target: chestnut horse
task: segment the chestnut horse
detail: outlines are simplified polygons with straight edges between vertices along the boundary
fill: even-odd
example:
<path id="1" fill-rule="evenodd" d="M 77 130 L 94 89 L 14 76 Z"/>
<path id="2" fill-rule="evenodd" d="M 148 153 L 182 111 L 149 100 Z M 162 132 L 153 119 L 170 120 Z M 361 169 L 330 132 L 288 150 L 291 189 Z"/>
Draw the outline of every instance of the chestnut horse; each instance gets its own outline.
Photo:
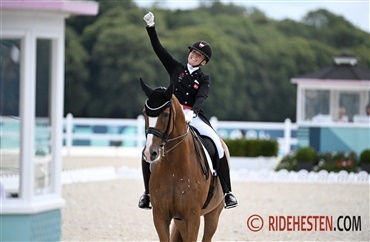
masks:
<path id="1" fill-rule="evenodd" d="M 185 120 L 182 107 L 177 99 L 173 94 L 173 88 L 172 83 L 168 89 L 162 88 L 152 89 L 140 79 L 141 86 L 147 97 L 144 108 L 146 135 L 146 144 L 143 153 L 143 158 L 151 164 L 151 175 L 149 185 L 154 224 L 160 241 L 197 241 L 200 224 L 200 217 L 204 215 L 204 231 L 202 241 L 210 241 L 217 229 L 219 217 L 224 205 L 223 200 L 223 194 L 219 179 L 212 179 L 211 172 L 207 169 L 208 175 L 200 168 L 206 166 L 206 162 L 200 150 L 199 142 L 194 142 L 193 133 L 189 131 L 189 127 Z M 214 186 L 213 195 L 206 208 L 202 208 L 208 196 L 207 197 L 212 182 Z M 227 157 L 229 157 L 227 146 L 223 143 Z M 170 225 L 173 220 L 172 230 L 170 235 Z"/>

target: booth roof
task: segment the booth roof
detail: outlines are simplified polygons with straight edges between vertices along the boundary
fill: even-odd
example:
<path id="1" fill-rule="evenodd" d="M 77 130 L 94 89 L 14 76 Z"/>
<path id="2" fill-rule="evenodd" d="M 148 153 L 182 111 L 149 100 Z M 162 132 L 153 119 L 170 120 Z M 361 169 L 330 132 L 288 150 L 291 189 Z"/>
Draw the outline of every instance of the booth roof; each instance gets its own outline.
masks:
<path id="1" fill-rule="evenodd" d="M 293 79 L 312 79 L 333 80 L 370 80 L 370 71 L 367 69 L 363 67 L 355 65 L 355 66 L 350 65 L 346 64 L 341 64 L 343 65 L 335 65 L 327 67 L 325 67 L 317 71 L 304 74 Z"/>
<path id="2" fill-rule="evenodd" d="M 20 1 L 3 1 L 0 6 L 0 9 L 23 10 L 40 10 L 50 12 L 58 12 L 77 15 L 96 15 L 98 12 L 98 3 L 91 1 L 75 1 L 67 0 L 59 1 L 61 0 L 47 1 L 22 0 Z"/>
<path id="3" fill-rule="evenodd" d="M 292 79 L 309 79 L 320 80 L 351 81 L 361 81 L 363 80 L 370 81 L 370 70 L 367 69 L 358 65 L 356 57 L 347 53 L 343 53 L 340 55 L 335 57 L 334 60 L 335 64 L 331 66 L 328 66 L 316 71 L 304 74 L 299 76 Z"/>

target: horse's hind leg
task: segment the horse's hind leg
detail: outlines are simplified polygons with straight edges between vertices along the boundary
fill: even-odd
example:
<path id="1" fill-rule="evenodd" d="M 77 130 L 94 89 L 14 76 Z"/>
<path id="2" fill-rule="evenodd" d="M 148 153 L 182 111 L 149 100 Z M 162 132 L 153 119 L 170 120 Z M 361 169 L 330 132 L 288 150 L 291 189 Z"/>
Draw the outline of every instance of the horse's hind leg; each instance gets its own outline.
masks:
<path id="1" fill-rule="evenodd" d="M 221 212 L 223 208 L 223 203 L 220 203 L 220 205 L 210 212 L 204 215 L 204 232 L 202 242 L 208 242 L 212 241 L 212 238 L 218 226 L 219 217 Z"/>

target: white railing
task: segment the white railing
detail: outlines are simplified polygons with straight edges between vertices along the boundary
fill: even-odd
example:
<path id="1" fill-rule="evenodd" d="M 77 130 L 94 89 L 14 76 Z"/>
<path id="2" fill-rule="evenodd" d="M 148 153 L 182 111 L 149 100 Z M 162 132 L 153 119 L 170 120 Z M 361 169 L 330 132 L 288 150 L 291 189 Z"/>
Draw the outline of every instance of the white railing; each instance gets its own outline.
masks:
<path id="1" fill-rule="evenodd" d="M 144 117 L 140 115 L 137 119 L 110 119 L 88 118 L 75 118 L 69 113 L 65 119 L 65 133 L 62 135 L 65 140 L 65 145 L 68 156 L 71 152 L 71 148 L 73 147 L 73 140 L 81 139 L 90 140 L 103 140 L 117 142 L 117 146 L 121 142 L 135 142 L 137 147 L 141 147 L 145 141 L 145 130 L 144 132 L 145 122 Z M 136 127 L 136 134 L 103 134 L 89 133 L 83 134 L 74 132 L 75 125 L 97 126 L 98 125 L 104 126 L 123 127 Z"/>
<path id="2" fill-rule="evenodd" d="M 110 119 L 88 118 L 75 118 L 70 114 L 68 114 L 64 121 L 65 121 L 65 131 L 63 137 L 65 140 L 65 146 L 68 156 L 71 152 L 74 140 L 101 140 L 114 142 L 119 146 L 126 143 L 134 143 L 136 148 L 142 149 L 145 142 L 145 122 L 144 117 L 140 115 L 137 119 Z M 230 138 L 232 139 L 246 137 L 244 138 L 269 139 L 276 139 L 279 144 L 279 154 L 285 154 L 289 152 L 292 145 L 297 145 L 297 139 L 292 136 L 292 132 L 297 130 L 297 125 L 290 122 L 290 119 L 286 119 L 284 123 L 260 122 L 241 122 L 219 121 L 215 118 L 211 118 L 211 122 L 214 127 L 222 138 Z M 99 126 L 126 127 L 135 128 L 136 132 L 127 134 L 123 133 L 112 134 L 106 133 L 78 133 L 74 132 L 76 125 L 83 126 Z M 267 133 L 272 130 L 273 131 L 281 131 L 282 135 L 278 137 L 272 137 Z"/>
<path id="3" fill-rule="evenodd" d="M 297 138 L 293 137 L 292 133 L 298 129 L 297 125 L 292 123 L 290 119 L 285 119 L 285 121 L 281 123 L 275 122 L 247 122 L 225 121 L 219 121 L 213 116 L 210 120 L 212 125 L 217 131 L 220 137 L 224 138 L 239 139 L 237 138 L 256 139 L 269 139 L 273 138 L 277 140 L 279 145 L 279 154 L 286 154 L 290 152 L 292 145 L 297 145 Z M 267 133 L 269 131 L 282 131 L 283 133 L 281 136 L 273 137 Z M 227 133 L 226 130 L 233 130 L 229 133 Z"/>
<path id="4" fill-rule="evenodd" d="M 141 150 L 145 142 L 145 121 L 142 114 L 135 119 L 115 119 L 93 118 L 75 118 L 69 113 L 63 121 L 64 126 L 63 137 L 65 154 L 70 156 L 72 148 L 80 147 L 84 145 L 88 147 L 97 147 L 98 145 L 107 147 L 111 146 L 122 147 L 122 146 Z M 297 139 L 293 133 L 297 131 L 297 124 L 292 123 L 288 118 L 282 123 L 272 122 L 244 122 L 220 121 L 214 117 L 210 120 L 220 137 L 234 139 L 238 138 L 257 139 L 277 139 L 279 146 L 279 155 L 287 154 L 291 149 L 291 147 L 297 144 Z M 20 130 L 19 119 L 3 117 L 0 119 L 2 131 L 0 134 L 2 142 L 1 147 L 9 150 L 19 148 Z M 38 138 L 47 141 L 49 137 L 49 132 L 43 125 L 42 128 L 36 129 Z M 95 132 L 98 126 L 104 127 L 106 131 L 101 131 Z M 43 137 L 44 133 L 47 136 Z"/>

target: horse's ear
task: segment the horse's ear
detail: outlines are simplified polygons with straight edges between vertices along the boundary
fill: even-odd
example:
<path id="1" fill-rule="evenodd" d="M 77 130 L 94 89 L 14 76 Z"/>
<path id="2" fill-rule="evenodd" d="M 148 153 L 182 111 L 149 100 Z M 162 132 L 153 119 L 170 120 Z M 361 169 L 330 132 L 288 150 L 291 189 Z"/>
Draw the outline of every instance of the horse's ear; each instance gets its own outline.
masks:
<path id="1" fill-rule="evenodd" d="M 169 99 L 173 98 L 172 97 L 172 96 L 174 89 L 173 82 L 171 82 L 170 86 L 166 89 L 165 96 Z"/>
<path id="2" fill-rule="evenodd" d="M 153 91 L 153 89 L 151 88 L 146 84 L 144 82 L 141 77 L 140 80 L 141 87 L 147 97 L 151 96 L 150 95 Z"/>

